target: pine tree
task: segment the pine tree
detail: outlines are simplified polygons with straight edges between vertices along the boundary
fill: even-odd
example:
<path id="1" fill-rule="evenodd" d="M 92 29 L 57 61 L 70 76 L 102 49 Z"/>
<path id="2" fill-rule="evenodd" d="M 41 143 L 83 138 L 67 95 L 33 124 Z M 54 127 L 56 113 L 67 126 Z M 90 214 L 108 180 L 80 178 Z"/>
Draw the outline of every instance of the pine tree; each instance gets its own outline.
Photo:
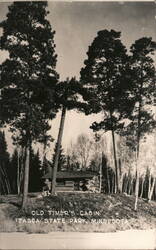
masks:
<path id="1" fill-rule="evenodd" d="M 126 53 L 126 48 L 122 43 L 120 39 L 120 33 L 113 30 L 109 31 L 107 30 L 103 30 L 98 32 L 97 37 L 93 41 L 87 53 L 88 59 L 84 61 L 85 66 L 81 70 L 81 84 L 89 91 L 88 97 L 86 100 L 88 103 L 88 107 L 87 114 L 96 113 L 103 113 L 103 118 L 101 122 L 94 122 L 91 127 L 95 131 L 102 130 L 107 131 L 111 131 L 112 135 L 114 162 L 116 177 L 116 188 L 118 192 L 118 172 L 116 152 L 115 131 L 122 129 L 123 125 L 122 119 L 128 114 L 126 113 L 131 111 L 128 109 L 132 106 L 130 105 L 129 92 L 129 72 L 128 57 Z"/>
<path id="2" fill-rule="evenodd" d="M 7 19 L 1 22 L 0 27 L 3 28 L 3 33 L 1 39 L 1 49 L 7 50 L 9 53 L 9 58 L 4 61 L 1 66 L 1 79 L 0 83 L 1 93 L 1 99 L 0 103 L 1 107 L 1 120 L 9 124 L 14 138 L 19 144 L 24 145 L 26 154 L 25 164 L 24 185 L 22 208 L 26 205 L 28 189 L 29 177 L 30 147 L 31 148 L 32 141 L 39 141 L 50 127 L 48 120 L 54 118 L 58 107 L 56 100 L 55 88 L 58 81 L 58 75 L 55 70 L 57 58 L 55 52 L 54 33 L 49 22 L 46 18 L 48 11 L 46 10 L 47 2 L 32 1 L 24 2 L 15 2 L 9 6 L 9 11 L 7 15 Z"/>
<path id="3" fill-rule="evenodd" d="M 77 109 L 80 110 L 82 109 L 83 110 L 86 106 L 85 102 L 83 101 L 79 98 L 80 96 L 85 97 L 87 93 L 87 91 L 85 91 L 79 82 L 75 78 L 68 79 L 68 78 L 64 81 L 60 82 L 57 86 L 57 100 L 60 105 L 61 103 L 61 117 L 58 135 L 57 140 L 56 152 L 53 169 L 52 173 L 52 177 L 51 194 L 55 196 L 56 179 L 58 167 L 59 156 L 63 133 L 65 120 L 67 110 Z"/>
<path id="4" fill-rule="evenodd" d="M 133 75 L 132 81 L 133 91 L 131 91 L 131 95 L 133 95 L 134 101 L 134 108 L 130 118 L 131 122 L 127 128 L 127 132 L 134 133 L 136 140 L 136 180 L 135 193 L 136 197 L 135 204 L 135 210 L 137 210 L 137 205 L 139 189 L 139 172 L 138 167 L 139 163 L 140 145 L 141 138 L 147 133 L 151 132 L 156 126 L 156 120 L 154 119 L 154 115 L 152 111 L 152 105 L 154 108 L 155 102 L 156 93 L 155 89 L 156 85 L 155 86 L 156 81 L 155 68 L 154 63 L 153 56 L 156 50 L 156 42 L 152 41 L 152 38 L 143 37 L 137 40 L 132 45 L 130 50 L 132 54 L 131 59 L 131 64 Z"/>

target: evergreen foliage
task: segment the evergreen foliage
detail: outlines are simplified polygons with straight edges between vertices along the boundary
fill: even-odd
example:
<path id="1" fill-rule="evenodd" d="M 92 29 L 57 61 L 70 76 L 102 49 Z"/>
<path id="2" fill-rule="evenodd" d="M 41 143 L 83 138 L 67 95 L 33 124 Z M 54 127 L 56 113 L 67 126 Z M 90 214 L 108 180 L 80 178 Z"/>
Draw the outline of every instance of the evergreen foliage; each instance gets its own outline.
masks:
<path id="1" fill-rule="evenodd" d="M 55 70 L 57 58 L 55 51 L 54 37 L 54 33 L 49 22 L 46 18 L 48 11 L 46 10 L 47 2 L 32 1 L 28 2 L 14 2 L 8 7 L 9 11 L 7 15 L 7 19 L 1 22 L 0 26 L 3 30 L 3 33 L 1 37 L 1 49 L 9 51 L 9 58 L 2 63 L 0 68 L 1 74 L 0 88 L 1 90 L 1 99 L 0 103 L 1 109 L 1 115 L 0 119 L 5 123 L 8 123 L 13 134 L 13 139 L 20 144 L 26 147 L 24 193 L 24 200 L 22 206 L 25 207 L 28 188 L 30 150 L 32 141 L 40 141 L 43 136 L 45 135 L 46 131 L 50 129 L 49 120 L 54 118 L 59 106 L 56 101 L 56 95 L 55 91 L 58 80 L 58 75 Z"/>
<path id="2" fill-rule="evenodd" d="M 0 194 L 17 193 L 23 193 L 22 209 L 26 206 L 27 192 L 37 192 L 42 190 L 42 176 L 47 173 L 49 167 L 53 167 L 52 189 L 50 193 L 55 194 L 55 188 L 57 171 L 61 171 L 66 167 L 70 170 L 91 169 L 103 174 L 99 178 L 103 193 L 115 193 L 119 191 L 129 195 L 136 194 L 135 206 L 136 210 L 138 198 L 156 199 L 156 183 L 155 166 L 155 152 L 152 146 L 149 154 L 146 144 L 144 150 L 141 143 L 146 141 L 146 135 L 156 130 L 156 122 L 153 111 L 155 104 L 156 93 L 155 89 L 156 85 L 154 58 L 156 43 L 151 38 L 145 37 L 139 39 L 132 44 L 129 56 L 120 38 L 122 33 L 111 30 L 100 30 L 88 50 L 86 59 L 80 73 L 80 82 L 75 77 L 59 82 L 59 76 L 56 71 L 57 56 L 55 52 L 54 37 L 55 33 L 46 17 L 48 13 L 46 1 L 25 1 L 23 2 L 14 2 L 8 7 L 9 11 L 6 19 L 0 23 L 0 27 L 3 31 L 0 40 L 0 49 L 8 51 L 9 57 L 0 66 L 1 77 L 0 82 L 0 125 L 9 125 L 14 144 L 17 146 L 11 158 L 7 150 L 7 145 L 4 132 L 0 132 Z M 101 131 L 111 131 L 112 140 L 108 155 L 105 149 L 107 143 L 103 144 L 98 133 L 95 143 L 85 136 L 81 134 L 66 158 L 61 145 L 66 112 L 74 109 L 82 111 L 87 115 L 100 113 L 103 119 L 99 122 L 95 121 L 90 127 L 94 132 Z M 46 158 L 46 148 L 53 139 L 47 132 L 50 128 L 49 121 L 55 117 L 58 110 L 62 111 L 59 131 L 53 154 L 52 165 Z M 39 152 L 35 153 L 31 146 L 34 141 L 44 144 L 43 165 L 40 159 Z M 94 190 L 95 182 L 90 180 L 90 190 Z M 144 168 L 144 172 L 139 171 Z"/>
<path id="3" fill-rule="evenodd" d="M 116 154 L 115 140 L 115 136 L 114 132 L 117 130 L 122 129 L 124 125 L 123 120 L 127 115 L 127 112 L 130 112 L 131 106 L 131 99 L 129 99 L 129 64 L 127 63 L 129 60 L 127 55 L 125 46 L 122 43 L 120 39 L 120 33 L 113 30 L 109 31 L 107 30 L 103 30 L 98 32 L 97 37 L 93 41 L 87 53 L 88 59 L 84 61 L 85 67 L 81 69 L 81 81 L 83 86 L 88 89 L 89 95 L 87 100 L 88 104 L 88 108 L 87 113 L 97 113 L 102 112 L 103 116 L 103 120 L 100 122 L 94 122 L 91 127 L 95 131 L 101 130 L 108 131 L 110 130 L 112 132 L 112 136 L 114 156 L 114 162 L 116 174 L 116 187 L 118 192 L 118 174 Z"/>
<path id="4" fill-rule="evenodd" d="M 36 152 L 38 153 L 34 153 L 33 149 L 31 149 L 30 158 L 30 163 L 29 180 L 29 192 L 37 192 L 42 191 L 43 182 L 42 179 L 43 174 L 41 164 L 39 153 L 39 151 Z"/>
<path id="5" fill-rule="evenodd" d="M 126 131 L 124 135 L 132 136 L 136 142 L 137 147 L 136 148 L 138 156 L 139 154 L 140 139 L 144 137 L 146 133 L 151 133 L 155 127 L 156 129 L 156 121 L 154 118 L 154 113 L 151 107 L 154 107 L 155 103 L 156 92 L 155 87 L 156 80 L 155 69 L 154 63 L 153 56 L 156 50 L 156 42 L 152 41 L 152 38 L 143 37 L 137 40 L 132 45 L 130 49 L 131 55 L 130 59 L 131 73 L 131 86 L 132 84 L 131 93 L 131 98 L 133 101 L 133 107 L 132 111 L 129 116 L 130 122 L 128 126 L 126 127 L 125 131 Z"/>
<path id="6" fill-rule="evenodd" d="M 139 192 L 139 166 L 140 158 L 139 160 L 140 148 L 140 142 L 142 137 L 147 133 L 151 133 L 155 127 L 156 129 L 156 119 L 155 121 L 152 108 L 155 104 L 155 99 L 156 95 L 155 86 L 156 79 L 154 62 L 153 58 L 152 58 L 156 50 L 156 42 L 152 41 L 152 38 L 143 37 L 135 41 L 135 43 L 131 46 L 130 50 L 132 54 L 130 59 L 133 76 L 131 77 L 132 87 L 133 87 L 131 93 L 134 103 L 132 112 L 130 115 L 130 119 L 131 121 L 129 125 L 126 129 L 126 133 L 131 135 L 131 136 L 135 137 L 136 145 L 135 152 L 136 150 L 136 181 L 135 196 L 136 194 L 135 210 L 137 210 L 137 203 Z"/>
<path id="7" fill-rule="evenodd" d="M 95 113 L 104 112 L 104 120 L 99 123 L 95 122 L 91 127 L 96 130 L 100 129 L 104 129 L 106 131 L 111 130 L 115 130 L 121 127 L 119 123 L 123 117 L 126 112 L 124 106 L 127 102 L 126 108 L 129 104 L 128 93 L 128 84 L 130 84 L 129 77 L 129 70 L 128 57 L 126 53 L 126 48 L 122 43 L 120 39 L 120 33 L 113 30 L 109 31 L 107 30 L 103 30 L 98 32 L 97 37 L 93 41 L 87 53 L 88 59 L 84 61 L 85 67 L 81 69 L 81 80 L 83 87 L 88 89 L 88 93 L 89 95 L 87 100 L 88 104 L 88 113 Z"/>
<path id="8" fill-rule="evenodd" d="M 7 145 L 5 137 L 5 133 L 1 131 L 0 132 L 0 193 L 3 194 L 10 193 L 10 185 L 9 172 L 10 162 L 10 158 L 9 154 L 7 150 Z"/>
<path id="9" fill-rule="evenodd" d="M 54 163 L 52 174 L 52 178 L 51 193 L 53 195 L 55 195 L 56 178 L 58 166 L 59 156 L 63 133 L 65 120 L 67 110 L 72 110 L 76 109 L 80 110 L 85 108 L 86 107 L 86 103 L 82 100 L 81 100 L 80 96 L 85 96 L 87 92 L 85 91 L 84 90 L 80 83 L 77 81 L 75 77 L 74 77 L 69 80 L 68 78 L 64 81 L 60 82 L 57 86 L 57 99 L 58 103 L 62 106 L 61 117 L 58 135 L 57 141 L 55 158 Z"/>
<path id="10" fill-rule="evenodd" d="M 17 180 L 18 176 L 17 178 L 18 174 L 17 175 L 18 170 L 18 165 L 19 157 L 17 148 L 16 147 L 11 158 L 10 167 L 11 184 L 11 193 L 16 194 L 18 193 Z"/>
<path id="11" fill-rule="evenodd" d="M 23 176 L 22 178 L 23 172 L 22 166 L 23 164 L 23 157 L 22 153 L 19 153 L 17 148 L 16 147 L 11 158 L 10 163 L 9 177 L 10 181 L 11 191 L 12 194 L 17 194 L 21 193 L 23 184 Z M 30 154 L 30 162 L 29 181 L 29 192 L 38 192 L 42 190 L 42 179 L 43 173 L 40 159 L 39 152 L 35 153 L 33 149 L 31 149 Z"/>
<path id="12" fill-rule="evenodd" d="M 58 76 L 55 70 L 56 62 L 55 45 L 53 40 L 54 38 L 54 33 L 51 28 L 49 21 L 45 18 L 47 14 L 46 8 L 47 4 L 46 2 L 28 2 L 16 2 L 9 6 L 9 11 L 7 17 L 7 19 L 0 24 L 3 29 L 3 33 L 1 39 L 1 49 L 9 51 L 9 58 L 4 61 L 1 66 L 1 96 L 2 120 L 9 122 L 9 124 L 12 128 L 12 132 L 20 131 L 18 139 L 25 143 L 29 137 L 33 140 L 39 139 L 49 127 L 47 119 L 54 118 L 57 110 L 55 99 L 55 88 L 58 80 Z"/>

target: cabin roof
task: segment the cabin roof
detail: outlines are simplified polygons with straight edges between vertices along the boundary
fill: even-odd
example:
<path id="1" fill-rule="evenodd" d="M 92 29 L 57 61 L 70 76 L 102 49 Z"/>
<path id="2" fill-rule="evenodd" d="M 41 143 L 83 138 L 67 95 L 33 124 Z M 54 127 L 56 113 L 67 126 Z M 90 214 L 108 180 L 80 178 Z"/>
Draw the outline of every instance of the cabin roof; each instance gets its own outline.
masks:
<path id="1" fill-rule="evenodd" d="M 57 174 L 57 179 L 89 179 L 93 178 L 93 177 L 98 175 L 98 172 L 92 171 L 69 171 L 71 172 L 67 171 L 58 171 Z M 44 179 L 51 179 L 51 171 L 49 172 L 42 177 Z"/>

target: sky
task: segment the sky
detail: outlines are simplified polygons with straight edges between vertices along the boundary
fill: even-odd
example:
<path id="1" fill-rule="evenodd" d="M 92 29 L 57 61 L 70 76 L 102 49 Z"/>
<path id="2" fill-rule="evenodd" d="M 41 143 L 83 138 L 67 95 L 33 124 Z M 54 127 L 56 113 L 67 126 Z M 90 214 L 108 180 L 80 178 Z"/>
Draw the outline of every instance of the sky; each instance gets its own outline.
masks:
<path id="1" fill-rule="evenodd" d="M 109 30 L 113 29 L 121 32 L 121 40 L 129 51 L 130 46 L 138 39 L 145 36 L 148 37 L 152 37 L 156 42 L 156 6 L 155 2 L 141 2 L 143 1 L 135 2 L 119 1 L 113 2 L 104 2 L 102 1 L 98 2 L 90 1 L 86 2 L 68 1 L 59 1 L 55 2 L 48 2 L 48 9 L 50 13 L 47 17 L 56 33 L 55 36 L 56 52 L 58 56 L 57 66 L 56 70 L 60 75 L 60 79 L 66 79 L 66 77 L 76 76 L 79 80 L 79 73 L 84 61 L 87 57 L 86 52 L 88 51 L 88 47 L 96 36 L 99 30 L 107 29 Z M 71 140 L 75 141 L 77 137 L 80 133 L 89 133 L 93 132 L 88 128 L 96 119 L 100 119 L 99 115 L 85 116 L 84 114 L 73 111 L 67 112 L 67 113 L 63 138 L 63 147 L 66 149 Z M 56 119 L 52 123 L 51 134 L 56 140 L 59 126 L 60 114 L 58 114 Z M 2 1 L 4 2 L 0 2 L 0 20 L 4 20 L 8 11 L 7 6 L 11 3 Z M 0 51 L 0 63 L 6 58 L 6 52 Z M 9 141 L 9 147 L 12 147 Z"/>

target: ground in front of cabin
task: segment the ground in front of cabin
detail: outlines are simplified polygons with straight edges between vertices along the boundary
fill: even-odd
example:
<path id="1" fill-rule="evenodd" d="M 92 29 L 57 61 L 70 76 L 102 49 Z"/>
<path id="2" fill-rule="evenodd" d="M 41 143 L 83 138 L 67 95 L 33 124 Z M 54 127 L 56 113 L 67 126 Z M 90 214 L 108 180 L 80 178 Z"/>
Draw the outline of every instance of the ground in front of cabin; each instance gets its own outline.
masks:
<path id="1" fill-rule="evenodd" d="M 57 196 L 42 197 L 37 194 L 29 194 L 28 202 L 28 206 L 23 210 L 20 209 L 21 197 L 14 195 L 0 196 L 0 232 L 17 232 L 40 233 L 46 233 L 59 231 L 66 232 L 72 232 L 70 231 L 79 232 L 112 232 L 133 229 L 152 229 L 156 228 L 156 202 L 153 201 L 149 203 L 145 200 L 139 198 L 138 207 L 138 212 L 134 211 L 134 204 L 135 196 L 128 196 L 124 194 L 111 194 L 111 195 L 91 193 L 58 193 Z"/>

